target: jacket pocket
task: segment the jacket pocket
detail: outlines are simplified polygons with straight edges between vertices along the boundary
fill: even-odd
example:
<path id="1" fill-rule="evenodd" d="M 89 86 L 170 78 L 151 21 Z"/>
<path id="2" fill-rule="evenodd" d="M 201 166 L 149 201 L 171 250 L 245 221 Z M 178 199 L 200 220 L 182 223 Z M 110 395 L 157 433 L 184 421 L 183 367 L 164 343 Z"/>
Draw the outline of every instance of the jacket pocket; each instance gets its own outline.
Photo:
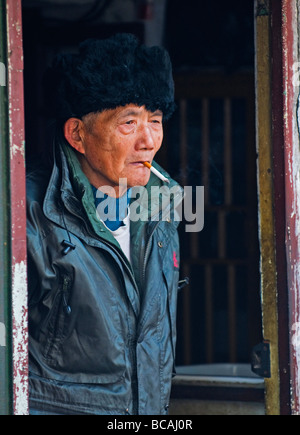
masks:
<path id="1" fill-rule="evenodd" d="M 60 287 L 57 292 L 54 298 L 53 305 L 50 311 L 49 318 L 47 325 L 47 330 L 44 351 L 44 357 L 50 365 L 54 366 L 55 364 L 56 356 L 59 351 L 62 342 L 64 338 L 65 332 L 66 321 L 67 317 L 71 314 L 71 308 L 68 303 L 69 299 L 70 291 L 72 284 L 72 280 L 68 275 L 63 275 L 60 283 Z"/>
<path id="2" fill-rule="evenodd" d="M 105 385 L 117 383 L 123 381 L 126 369 L 126 349 L 125 342 L 127 335 L 124 317 L 125 306 L 121 309 L 122 300 L 118 298 L 111 283 L 105 284 L 105 272 L 102 277 L 98 269 L 94 273 L 86 274 L 84 269 L 77 268 L 74 276 L 65 273 L 60 280 L 60 287 L 52 297 L 51 306 L 49 300 L 43 302 L 51 307 L 42 332 L 43 337 L 42 352 L 44 361 L 46 365 L 46 370 L 51 369 L 44 377 L 48 376 L 55 381 L 72 383 Z"/>

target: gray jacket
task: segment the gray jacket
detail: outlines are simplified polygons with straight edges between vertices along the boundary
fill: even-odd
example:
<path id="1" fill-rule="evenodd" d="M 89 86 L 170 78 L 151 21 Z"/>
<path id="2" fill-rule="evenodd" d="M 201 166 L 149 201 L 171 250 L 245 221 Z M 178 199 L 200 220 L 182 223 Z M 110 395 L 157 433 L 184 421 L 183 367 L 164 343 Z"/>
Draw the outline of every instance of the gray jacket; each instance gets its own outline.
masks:
<path id="1" fill-rule="evenodd" d="M 66 145 L 58 144 L 52 173 L 48 175 L 41 169 L 31 171 L 28 176 L 28 224 L 29 312 L 30 404 L 31 408 L 48 414 L 167 414 L 173 373 L 176 341 L 176 312 L 179 271 L 179 245 L 177 233 L 178 222 L 163 218 L 163 210 L 156 211 L 156 215 L 145 221 L 131 222 L 131 246 L 132 260 L 131 265 L 114 238 L 97 217 L 91 188 L 73 152 Z M 160 182 L 155 176 L 151 176 L 147 189 Z M 182 190 L 178 188 L 177 200 L 182 200 Z M 176 183 L 171 180 L 171 188 Z"/>

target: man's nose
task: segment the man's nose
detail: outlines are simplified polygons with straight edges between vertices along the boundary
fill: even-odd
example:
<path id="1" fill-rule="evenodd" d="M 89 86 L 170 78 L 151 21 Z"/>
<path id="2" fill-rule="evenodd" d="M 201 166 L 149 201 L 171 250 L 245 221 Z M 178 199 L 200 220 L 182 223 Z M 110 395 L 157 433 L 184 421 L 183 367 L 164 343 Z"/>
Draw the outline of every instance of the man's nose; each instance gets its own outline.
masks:
<path id="1" fill-rule="evenodd" d="M 146 149 L 151 150 L 154 148 L 155 144 L 154 138 L 151 129 L 148 125 L 142 125 L 141 127 L 140 125 L 136 146 L 139 149 Z"/>

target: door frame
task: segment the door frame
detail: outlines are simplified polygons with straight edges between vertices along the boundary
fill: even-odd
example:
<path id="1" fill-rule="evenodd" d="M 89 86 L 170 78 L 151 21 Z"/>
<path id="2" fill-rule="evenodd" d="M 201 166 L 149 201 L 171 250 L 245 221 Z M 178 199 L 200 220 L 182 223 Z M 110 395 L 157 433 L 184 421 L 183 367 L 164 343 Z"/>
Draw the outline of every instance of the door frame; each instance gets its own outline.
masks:
<path id="1" fill-rule="evenodd" d="M 265 401 L 267 414 L 280 414 L 280 405 L 279 401 L 280 393 L 279 379 L 278 334 L 277 278 L 276 269 L 276 253 L 274 202 L 274 188 L 273 183 L 274 171 L 272 159 L 272 115 L 271 111 L 272 103 L 271 45 L 270 26 L 270 10 L 268 1 L 256 0 L 255 18 L 256 88 L 257 151 L 258 155 L 257 167 L 258 179 L 259 224 L 261 283 L 261 293 L 263 324 L 263 339 L 270 344 L 270 365 L 271 377 L 265 380 Z"/>
<path id="2" fill-rule="evenodd" d="M 300 353 L 300 263 L 300 221 L 299 217 L 300 193 L 299 171 L 300 167 L 299 134 L 299 126 L 297 120 L 299 85 L 295 86 L 295 65 L 299 65 L 298 40 L 299 17 L 297 4 L 298 0 L 255 0 L 256 49 L 256 100 L 258 168 L 260 237 L 261 257 L 261 291 L 264 339 L 270 343 L 270 352 L 271 378 L 267 379 L 265 397 L 267 414 L 272 415 L 300 414 L 300 379 L 299 375 Z"/>
<path id="3" fill-rule="evenodd" d="M 300 162 L 299 139 L 299 126 L 297 122 L 299 88 L 292 82 L 295 74 L 294 66 L 299 64 L 298 41 L 298 28 L 299 20 L 297 0 L 255 0 L 256 44 L 257 120 L 258 179 L 260 194 L 259 202 L 261 254 L 262 295 L 264 339 L 270 342 L 271 354 L 271 378 L 266 380 L 266 414 L 300 413 L 300 342 L 299 338 L 300 314 L 300 197 L 300 183 L 299 174 Z M 1 151 L 8 161 L 8 168 L 2 188 L 1 207 L 6 207 L 4 200 L 7 195 L 9 215 L 9 224 L 5 231 L 1 231 L 1 239 L 7 247 L 4 252 L 6 259 L 1 258 L 1 267 L 6 267 L 7 274 L 4 284 L 0 286 L 1 297 L 5 302 L 6 318 L 6 366 L 11 375 L 9 384 L 3 393 L 6 404 L 4 408 L 15 415 L 28 414 L 28 330 L 26 244 L 24 111 L 23 88 L 22 0 L 1 0 L 1 22 L 6 26 L 1 31 L 1 43 L 5 50 L 7 73 L 7 89 L 1 91 L 1 97 L 6 94 L 6 104 L 1 104 L 1 132 L 4 138 L 1 143 Z M 0 402 L 0 413 L 4 411 Z M 284 201 L 285 208 L 279 207 Z"/>
<path id="4" fill-rule="evenodd" d="M 285 201 L 286 223 L 285 229 L 287 269 L 288 299 L 289 313 L 289 338 L 290 348 L 291 412 L 295 415 L 300 415 L 300 291 L 300 167 L 300 120 L 299 116 L 300 88 L 300 54 L 299 47 L 300 37 L 299 33 L 300 17 L 298 0 L 282 0 L 282 37 L 283 91 L 283 116 L 285 179 Z"/>
<path id="5" fill-rule="evenodd" d="M 21 0 L 0 0 L 0 13 L 1 23 L 0 38 L 1 49 L 6 71 L 6 86 L 1 89 L 1 142 L 0 140 L 2 163 L 5 169 L 1 184 L 1 214 L 5 215 L 5 222 L 0 229 L 0 238 L 3 244 L 0 268 L 4 271 L 5 280 L 1 280 L 0 287 L 0 297 L 3 302 L 4 313 L 2 328 L 4 332 L 1 351 L 5 355 L 3 362 L 6 374 L 5 387 L 1 387 L 0 414 L 28 415 L 28 319 L 27 296 L 27 266 L 26 243 L 26 204 L 25 159 L 24 106 L 23 71 L 22 11 Z M 1 360 L 1 370 L 3 369 Z"/>

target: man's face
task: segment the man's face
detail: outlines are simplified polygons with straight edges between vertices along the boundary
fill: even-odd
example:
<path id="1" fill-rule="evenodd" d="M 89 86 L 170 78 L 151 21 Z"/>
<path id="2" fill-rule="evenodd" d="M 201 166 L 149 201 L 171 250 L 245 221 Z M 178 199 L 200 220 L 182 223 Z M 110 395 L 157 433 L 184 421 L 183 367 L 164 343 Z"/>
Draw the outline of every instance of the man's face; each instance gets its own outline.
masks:
<path id="1" fill-rule="evenodd" d="M 83 128 L 82 143 L 84 151 L 81 155 L 81 162 L 82 168 L 89 180 L 95 187 L 110 186 L 114 188 L 118 196 L 125 192 L 118 192 L 119 178 L 127 179 L 128 188 L 139 185 L 143 186 L 148 183 L 151 171 L 142 164 L 146 161 L 151 163 L 162 144 L 163 137 L 162 112 L 158 111 L 154 113 L 147 111 L 145 107 L 139 107 L 135 105 L 129 105 L 95 114 L 86 115 L 83 120 Z"/>

